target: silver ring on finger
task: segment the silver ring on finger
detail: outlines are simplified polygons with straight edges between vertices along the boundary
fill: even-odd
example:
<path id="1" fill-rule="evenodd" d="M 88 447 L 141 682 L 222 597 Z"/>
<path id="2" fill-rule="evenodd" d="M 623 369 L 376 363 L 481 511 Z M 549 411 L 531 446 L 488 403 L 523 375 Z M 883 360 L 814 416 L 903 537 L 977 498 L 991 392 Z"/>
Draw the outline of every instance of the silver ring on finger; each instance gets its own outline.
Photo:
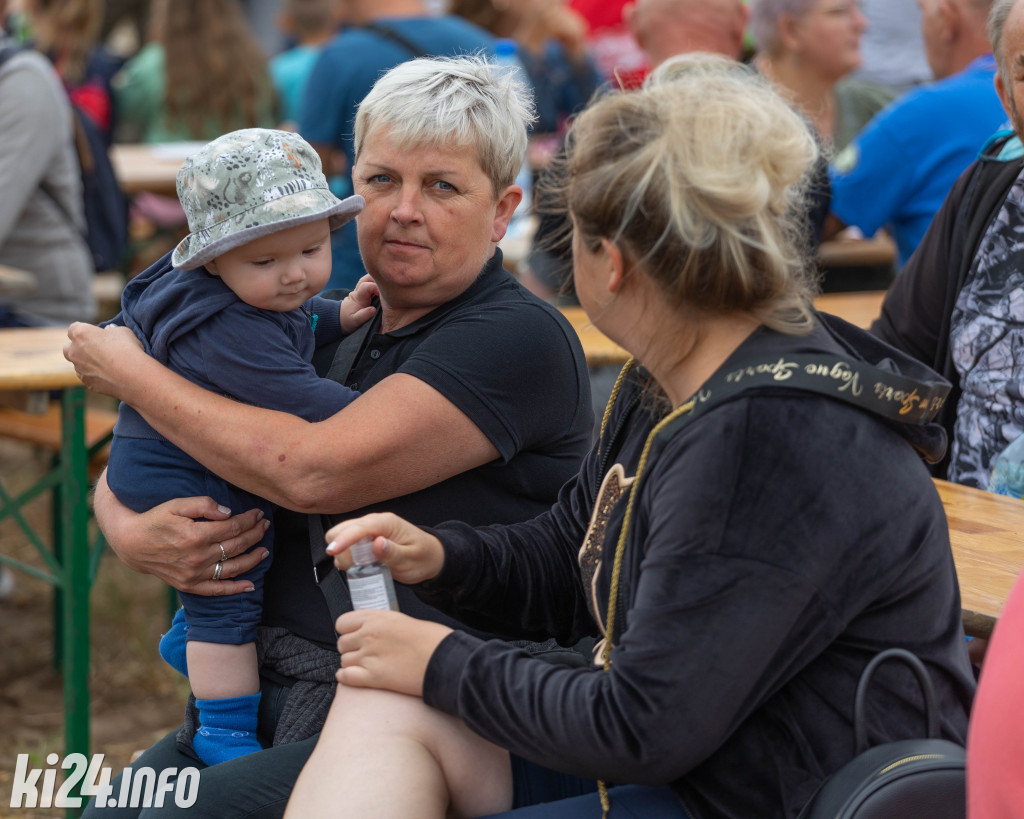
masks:
<path id="1" fill-rule="evenodd" d="M 221 556 L 220 561 L 221 563 L 227 560 L 228 558 L 226 551 L 222 543 L 217 543 L 220 550 Z"/>
<path id="2" fill-rule="evenodd" d="M 220 561 L 215 566 L 213 576 L 213 581 L 219 581 L 221 577 L 223 565 Z"/>

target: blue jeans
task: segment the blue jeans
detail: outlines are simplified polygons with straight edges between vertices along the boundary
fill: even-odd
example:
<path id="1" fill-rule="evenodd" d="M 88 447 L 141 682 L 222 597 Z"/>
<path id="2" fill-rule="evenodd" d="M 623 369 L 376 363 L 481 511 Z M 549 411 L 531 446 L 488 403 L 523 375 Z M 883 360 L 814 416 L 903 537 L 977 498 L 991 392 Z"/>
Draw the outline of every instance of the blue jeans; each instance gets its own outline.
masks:
<path id="1" fill-rule="evenodd" d="M 690 819 L 688 814 L 675 794 L 667 787 L 647 787 L 635 785 L 612 787 L 609 792 L 611 806 L 610 816 L 616 819 Z M 517 809 L 488 817 L 488 819 L 593 819 L 601 816 L 602 812 L 599 796 L 596 792 L 581 796 Z"/>
<path id="2" fill-rule="evenodd" d="M 493 816 L 515 819 L 590 819 L 602 815 L 596 780 L 558 772 L 513 754 L 511 758 L 513 781 L 513 810 Z M 688 815 L 671 789 L 636 786 L 620 786 L 609 789 L 614 817 L 636 817 L 640 819 L 688 819 Z"/>

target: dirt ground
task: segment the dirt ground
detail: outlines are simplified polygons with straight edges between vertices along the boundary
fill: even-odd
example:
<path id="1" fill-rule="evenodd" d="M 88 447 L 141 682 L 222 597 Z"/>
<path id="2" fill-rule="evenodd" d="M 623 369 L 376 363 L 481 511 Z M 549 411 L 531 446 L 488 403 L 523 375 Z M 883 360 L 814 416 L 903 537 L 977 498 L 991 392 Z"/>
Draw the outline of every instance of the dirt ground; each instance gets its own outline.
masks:
<path id="1" fill-rule="evenodd" d="M 91 753 L 105 753 L 104 764 L 118 771 L 129 762 L 132 752 L 146 747 L 180 722 L 188 684 L 157 657 L 157 642 L 168 621 L 167 587 L 155 579 L 130 572 L 109 552 L 104 556 L 92 594 L 91 649 Z M 45 767 L 45 757 L 53 751 L 63 756 L 63 688 L 53 663 L 52 589 L 44 582 L 15 571 L 14 595 L 0 602 L 0 817 L 29 816 L 39 819 L 64 816 L 64 811 L 9 808 L 17 753 L 30 753 L 30 767 Z M 31 447 L 0 439 L 0 479 L 9 493 L 25 487 L 45 466 L 47 455 Z M 34 550 L 13 520 L 0 521 L 0 553 L 42 566 Z M 36 523 L 50 519 L 48 498 L 34 500 L 27 516 Z"/>

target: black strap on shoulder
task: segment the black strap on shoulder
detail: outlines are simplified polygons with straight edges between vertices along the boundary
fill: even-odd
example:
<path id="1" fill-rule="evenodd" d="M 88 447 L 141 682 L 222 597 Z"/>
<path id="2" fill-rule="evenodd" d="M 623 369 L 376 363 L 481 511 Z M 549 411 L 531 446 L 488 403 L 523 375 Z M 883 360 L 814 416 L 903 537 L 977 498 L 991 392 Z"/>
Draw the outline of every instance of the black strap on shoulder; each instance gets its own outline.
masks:
<path id="1" fill-rule="evenodd" d="M 370 22 L 362 25 L 361 27 L 395 43 L 411 53 L 414 58 L 418 58 L 428 56 L 427 52 L 421 49 L 418 45 L 396 31 L 389 27 L 385 26 L 378 22 Z"/>
<path id="2" fill-rule="evenodd" d="M 343 613 L 353 609 L 346 581 L 334 566 L 332 557 L 325 553 L 325 521 L 322 515 L 314 513 L 307 516 L 310 550 L 315 581 L 325 599 L 333 621 Z M 344 384 L 360 352 L 376 321 L 371 319 L 342 340 L 337 347 L 330 367 L 325 377 Z"/>
<path id="3" fill-rule="evenodd" d="M 55 191 L 43 181 L 39 185 L 40 189 L 60 211 L 63 219 L 77 230 L 79 235 L 88 248 L 89 244 L 89 238 L 88 233 L 83 227 L 75 227 L 75 219 L 73 215 L 65 206 L 61 201 Z"/>
<path id="4" fill-rule="evenodd" d="M 371 319 L 341 340 L 337 347 L 331 364 L 324 377 L 339 383 L 345 383 L 365 342 L 376 322 Z"/>
<path id="5" fill-rule="evenodd" d="M 81 173 L 84 175 L 93 173 L 96 163 L 94 154 L 84 130 L 81 118 L 84 116 L 75 104 L 71 104 L 73 139 Z M 75 219 L 60 200 L 54 190 L 43 181 L 40 186 L 62 212 L 67 221 L 71 224 L 75 224 Z M 79 231 L 88 245 L 88 233 L 84 228 Z"/>
<path id="6" fill-rule="evenodd" d="M 664 427 L 659 437 L 669 437 L 712 407 L 743 391 L 759 388 L 779 388 L 818 393 L 859 406 L 889 420 L 905 424 L 921 425 L 930 422 L 942 407 L 950 390 L 950 385 L 943 380 L 924 382 L 896 373 L 887 371 L 863 361 L 829 354 L 778 354 L 768 357 L 750 358 L 712 376 L 693 398 L 693 409 L 675 419 Z"/>

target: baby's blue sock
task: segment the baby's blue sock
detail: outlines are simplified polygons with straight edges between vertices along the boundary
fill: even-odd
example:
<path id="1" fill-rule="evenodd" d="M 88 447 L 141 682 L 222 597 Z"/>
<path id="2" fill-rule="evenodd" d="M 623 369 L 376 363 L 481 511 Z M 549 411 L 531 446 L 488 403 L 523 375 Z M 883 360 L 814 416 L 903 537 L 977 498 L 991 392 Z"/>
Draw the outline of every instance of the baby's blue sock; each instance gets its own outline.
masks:
<path id="1" fill-rule="evenodd" d="M 205 764 L 212 765 L 262 750 L 256 734 L 258 709 L 261 695 L 257 693 L 253 695 L 210 700 L 195 700 L 200 716 L 200 726 L 193 740 L 193 748 Z"/>
<path id="2" fill-rule="evenodd" d="M 188 677 L 186 652 L 188 625 L 185 619 L 183 608 L 179 608 L 175 614 L 169 631 L 161 637 L 159 645 L 159 652 L 162 658 L 173 668 L 184 676 Z"/>

